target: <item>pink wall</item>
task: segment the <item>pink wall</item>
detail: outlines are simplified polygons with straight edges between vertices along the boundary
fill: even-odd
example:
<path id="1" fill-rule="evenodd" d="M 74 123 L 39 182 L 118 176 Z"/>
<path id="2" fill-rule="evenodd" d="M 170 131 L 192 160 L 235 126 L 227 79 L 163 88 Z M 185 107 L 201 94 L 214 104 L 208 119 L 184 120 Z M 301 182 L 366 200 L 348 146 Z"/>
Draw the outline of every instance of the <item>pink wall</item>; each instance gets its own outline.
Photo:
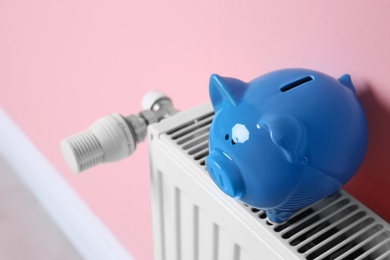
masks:
<path id="1" fill-rule="evenodd" d="M 387 199 L 390 195 L 390 127 L 390 84 L 388 78 L 390 74 L 390 1 L 335 1 L 216 1 L 118 1 L 76 0 L 60 1 L 38 0 L 34 1 L 2 0 L 0 6 L 0 104 L 16 121 L 53 164 L 61 171 L 63 176 L 137 259 L 152 259 L 152 252 L 149 201 L 148 166 L 146 144 L 141 145 L 133 157 L 116 164 L 97 167 L 79 176 L 72 175 L 62 159 L 59 148 L 59 140 L 83 129 L 99 117 L 114 112 L 126 114 L 140 111 L 140 99 L 146 91 L 153 89 L 162 90 L 172 97 L 178 109 L 187 109 L 208 100 L 208 77 L 212 72 L 248 80 L 271 70 L 287 67 L 305 67 L 320 70 L 336 77 L 348 72 L 352 75 L 359 95 L 367 114 L 369 125 L 369 146 L 365 162 L 358 174 L 346 187 L 349 191 L 390 222 L 390 209 Z"/>

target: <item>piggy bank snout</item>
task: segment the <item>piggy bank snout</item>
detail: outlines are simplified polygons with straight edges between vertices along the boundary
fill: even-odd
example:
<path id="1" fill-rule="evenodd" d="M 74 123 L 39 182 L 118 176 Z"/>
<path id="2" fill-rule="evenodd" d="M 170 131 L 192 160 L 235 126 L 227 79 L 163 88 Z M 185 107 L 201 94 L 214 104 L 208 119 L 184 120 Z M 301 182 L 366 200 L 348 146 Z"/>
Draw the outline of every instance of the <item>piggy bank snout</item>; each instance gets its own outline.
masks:
<path id="1" fill-rule="evenodd" d="M 212 151 L 206 160 L 206 166 L 209 173 L 212 179 L 220 189 L 230 197 L 239 198 L 243 195 L 244 191 L 244 186 L 241 174 L 237 166 L 233 160 L 224 153 L 219 151 Z"/>

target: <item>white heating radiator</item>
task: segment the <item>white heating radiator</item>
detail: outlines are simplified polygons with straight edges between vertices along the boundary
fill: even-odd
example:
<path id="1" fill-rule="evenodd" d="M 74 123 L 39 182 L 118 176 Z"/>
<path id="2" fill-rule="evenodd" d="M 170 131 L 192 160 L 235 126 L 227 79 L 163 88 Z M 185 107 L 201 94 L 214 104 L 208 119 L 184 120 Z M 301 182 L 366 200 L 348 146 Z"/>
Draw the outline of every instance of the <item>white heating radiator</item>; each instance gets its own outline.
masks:
<path id="1" fill-rule="evenodd" d="M 213 110 L 210 104 L 205 104 L 190 110 L 181 112 L 156 124 L 149 126 L 148 132 L 151 175 L 152 211 L 155 259 L 162 260 L 190 259 L 195 260 L 212 260 L 281 259 L 285 260 L 296 259 L 333 259 L 374 259 L 379 260 L 390 259 L 390 228 L 389 224 L 343 190 L 337 196 L 325 199 L 298 212 L 286 224 L 274 225 L 267 222 L 265 213 L 245 205 L 232 199 L 219 190 L 209 177 L 205 167 L 205 158 L 208 153 L 208 133 L 213 114 Z"/>

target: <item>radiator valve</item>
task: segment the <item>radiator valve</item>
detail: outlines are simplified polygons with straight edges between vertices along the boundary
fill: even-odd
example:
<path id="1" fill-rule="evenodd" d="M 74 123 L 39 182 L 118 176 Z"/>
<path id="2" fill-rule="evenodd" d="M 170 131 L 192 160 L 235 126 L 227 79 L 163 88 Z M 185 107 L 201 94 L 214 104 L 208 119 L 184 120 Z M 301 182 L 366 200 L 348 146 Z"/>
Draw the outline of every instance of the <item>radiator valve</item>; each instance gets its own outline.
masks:
<path id="1" fill-rule="evenodd" d="M 90 128 L 61 141 L 61 150 L 65 160 L 70 168 L 74 173 L 78 173 L 101 163 L 117 161 L 129 156 L 135 151 L 136 145 L 144 140 L 147 132 L 147 126 L 157 122 L 176 113 L 170 98 L 159 92 L 149 92 L 143 97 L 142 104 L 143 111 L 136 115 L 131 115 L 126 117 L 119 114 L 112 114 L 101 118 L 92 124 Z"/>

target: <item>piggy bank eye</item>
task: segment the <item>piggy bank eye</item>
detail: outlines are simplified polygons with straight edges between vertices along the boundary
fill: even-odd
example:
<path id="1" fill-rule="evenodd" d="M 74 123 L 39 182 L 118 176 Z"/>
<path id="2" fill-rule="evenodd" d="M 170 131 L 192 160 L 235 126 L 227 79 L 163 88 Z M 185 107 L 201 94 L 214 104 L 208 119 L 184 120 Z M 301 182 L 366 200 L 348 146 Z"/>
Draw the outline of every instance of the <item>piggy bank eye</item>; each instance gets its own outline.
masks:
<path id="1" fill-rule="evenodd" d="M 248 139 L 249 141 L 249 132 L 245 125 L 241 124 L 236 124 L 232 129 L 232 144 L 234 145 L 237 143 L 245 143 Z"/>

